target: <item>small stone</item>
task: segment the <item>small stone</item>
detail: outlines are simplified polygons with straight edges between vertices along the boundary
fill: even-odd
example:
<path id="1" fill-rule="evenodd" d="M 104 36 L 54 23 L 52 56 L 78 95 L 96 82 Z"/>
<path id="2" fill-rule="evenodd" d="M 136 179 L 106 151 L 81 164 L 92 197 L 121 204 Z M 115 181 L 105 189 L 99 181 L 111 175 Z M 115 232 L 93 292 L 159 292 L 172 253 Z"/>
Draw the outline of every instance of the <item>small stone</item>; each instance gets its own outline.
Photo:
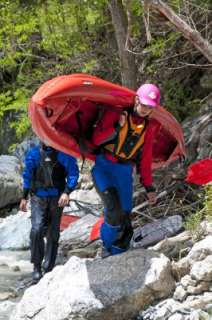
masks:
<path id="1" fill-rule="evenodd" d="M 187 288 L 187 292 L 190 294 L 199 294 L 201 293 L 209 290 L 209 286 L 210 284 L 209 282 L 201 281 L 198 285 L 194 287 L 195 286 L 188 286 Z"/>
<path id="2" fill-rule="evenodd" d="M 207 257 L 202 261 L 195 262 L 193 266 L 192 265 L 191 273 L 190 273 L 192 278 L 196 279 L 200 281 L 202 280 L 205 281 L 212 281 L 212 255 L 210 255 Z"/>
<path id="3" fill-rule="evenodd" d="M 183 278 L 182 277 L 180 282 L 181 284 L 185 289 L 189 286 L 196 286 L 196 281 L 192 279 L 190 275 L 185 275 Z"/>
<path id="4" fill-rule="evenodd" d="M 177 287 L 174 293 L 173 298 L 178 301 L 182 301 L 186 298 L 187 294 L 187 293 L 181 285 Z"/>
<path id="5" fill-rule="evenodd" d="M 170 318 L 169 316 L 169 320 L 184 320 L 185 318 L 183 315 L 179 314 L 176 314 L 172 315 Z"/>
<path id="6" fill-rule="evenodd" d="M 20 267 L 19 266 L 16 266 L 12 267 L 12 269 L 14 272 L 18 272 L 21 271 Z"/>
<path id="7" fill-rule="evenodd" d="M 13 293 L 8 291 L 6 292 L 0 292 L 0 301 L 8 300 L 8 299 L 13 297 Z"/>

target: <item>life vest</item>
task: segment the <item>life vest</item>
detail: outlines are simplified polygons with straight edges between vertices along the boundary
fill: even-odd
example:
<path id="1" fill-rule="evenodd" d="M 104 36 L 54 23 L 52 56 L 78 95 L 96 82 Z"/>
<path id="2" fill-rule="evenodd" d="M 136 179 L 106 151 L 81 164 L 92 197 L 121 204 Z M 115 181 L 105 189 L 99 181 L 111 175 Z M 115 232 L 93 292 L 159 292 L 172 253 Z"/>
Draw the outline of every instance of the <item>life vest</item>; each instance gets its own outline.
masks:
<path id="1" fill-rule="evenodd" d="M 58 163 L 57 156 L 58 152 L 55 150 L 49 153 L 45 153 L 42 149 L 40 154 L 41 156 L 40 162 L 37 168 L 35 169 L 34 169 L 31 187 L 32 192 L 35 192 L 37 189 L 42 188 L 46 189 L 47 188 L 55 188 L 59 190 L 59 191 L 63 191 L 65 187 L 66 181 L 66 172 L 64 167 L 59 161 Z"/>
<path id="2" fill-rule="evenodd" d="M 111 153 L 117 158 L 124 161 L 129 160 L 135 157 L 137 152 L 142 146 L 144 142 L 145 132 L 147 122 L 146 118 L 142 123 L 137 124 L 133 122 L 132 115 L 130 114 L 127 118 L 125 125 L 121 128 L 116 137 L 113 141 L 104 145 L 104 149 L 109 152 Z"/>

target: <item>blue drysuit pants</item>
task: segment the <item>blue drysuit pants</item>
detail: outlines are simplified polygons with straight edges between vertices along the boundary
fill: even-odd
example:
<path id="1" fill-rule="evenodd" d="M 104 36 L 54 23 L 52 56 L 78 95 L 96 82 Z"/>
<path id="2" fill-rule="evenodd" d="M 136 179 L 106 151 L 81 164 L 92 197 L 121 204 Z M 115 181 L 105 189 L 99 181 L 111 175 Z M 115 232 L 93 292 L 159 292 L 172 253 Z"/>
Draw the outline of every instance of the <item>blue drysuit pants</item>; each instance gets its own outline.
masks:
<path id="1" fill-rule="evenodd" d="M 131 163 L 122 164 L 124 163 L 114 163 L 106 158 L 104 155 L 98 155 L 94 166 L 92 170 L 92 176 L 97 190 L 102 198 L 102 195 L 108 190 L 112 191 L 112 202 L 114 198 L 115 200 L 114 193 L 118 194 L 116 198 L 119 203 L 122 213 L 125 217 L 125 222 L 128 221 L 128 228 L 125 233 L 132 233 L 132 228 L 129 219 L 129 215 L 132 209 L 133 181 L 133 169 Z M 113 204 L 109 203 L 106 206 L 104 202 L 104 222 L 101 227 L 100 234 L 104 247 L 112 254 L 116 254 L 125 251 L 128 247 L 130 240 L 131 236 L 126 235 L 129 239 L 127 241 L 127 247 L 119 246 L 117 241 L 120 235 L 123 230 L 123 224 L 111 223 L 111 219 L 112 221 L 117 220 L 115 216 L 119 214 L 118 213 L 116 208 L 112 212 L 113 217 L 108 217 L 111 205 Z"/>

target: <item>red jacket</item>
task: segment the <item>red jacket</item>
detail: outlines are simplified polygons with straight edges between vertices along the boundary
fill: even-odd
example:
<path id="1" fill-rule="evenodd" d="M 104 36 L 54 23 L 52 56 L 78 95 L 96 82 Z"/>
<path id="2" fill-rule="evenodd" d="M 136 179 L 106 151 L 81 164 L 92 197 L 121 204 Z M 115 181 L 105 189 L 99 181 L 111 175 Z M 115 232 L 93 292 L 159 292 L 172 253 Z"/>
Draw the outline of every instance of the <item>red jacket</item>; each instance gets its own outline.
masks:
<path id="1" fill-rule="evenodd" d="M 141 149 L 141 159 L 139 164 L 140 180 L 143 185 L 148 189 L 151 190 L 151 188 L 147 188 L 152 186 L 152 150 L 154 135 L 159 127 L 159 123 L 154 119 L 150 119 L 147 124 L 143 147 Z M 98 146 L 114 138 L 117 134 L 116 126 L 115 125 L 118 121 L 120 117 L 119 113 L 112 111 L 106 111 L 102 118 L 99 121 L 94 132 L 92 139 L 93 143 Z M 113 155 L 106 151 L 105 152 L 105 157 L 113 162 L 118 161 Z M 141 123 L 145 120 L 142 118 L 133 116 L 133 122 L 138 124 L 139 122 Z"/>

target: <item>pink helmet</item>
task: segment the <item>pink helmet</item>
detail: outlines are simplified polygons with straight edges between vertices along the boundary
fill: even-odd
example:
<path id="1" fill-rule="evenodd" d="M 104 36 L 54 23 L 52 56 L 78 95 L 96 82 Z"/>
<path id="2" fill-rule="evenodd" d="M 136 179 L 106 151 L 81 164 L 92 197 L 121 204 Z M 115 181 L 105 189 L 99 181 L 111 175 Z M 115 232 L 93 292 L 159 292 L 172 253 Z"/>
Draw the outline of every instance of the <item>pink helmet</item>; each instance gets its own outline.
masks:
<path id="1" fill-rule="evenodd" d="M 152 84 L 142 84 L 144 85 L 140 86 L 136 93 L 139 99 L 142 104 L 147 105 L 153 107 L 157 107 L 160 103 L 160 90 L 156 85 Z"/>

